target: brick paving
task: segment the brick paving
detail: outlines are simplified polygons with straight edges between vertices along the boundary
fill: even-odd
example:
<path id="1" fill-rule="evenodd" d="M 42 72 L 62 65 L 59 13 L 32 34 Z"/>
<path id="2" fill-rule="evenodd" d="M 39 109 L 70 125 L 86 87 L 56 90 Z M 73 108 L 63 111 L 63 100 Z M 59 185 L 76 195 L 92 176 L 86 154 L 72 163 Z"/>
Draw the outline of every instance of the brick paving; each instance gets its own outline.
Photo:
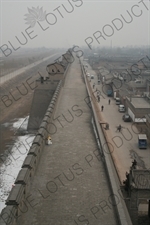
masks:
<path id="1" fill-rule="evenodd" d="M 111 191 L 103 163 L 98 155 L 97 146 L 91 122 L 91 112 L 88 106 L 84 100 L 87 96 L 86 88 L 82 79 L 80 65 L 77 59 L 76 59 L 69 69 L 59 102 L 55 115 L 55 126 L 57 127 L 57 131 L 51 135 L 53 144 L 50 146 L 45 146 L 34 178 L 32 181 L 29 200 L 27 212 L 23 214 L 18 220 L 17 225 L 55 225 L 71 225 L 90 224 L 95 225 L 99 224 L 106 225 L 118 225 L 117 217 L 110 199 Z"/>

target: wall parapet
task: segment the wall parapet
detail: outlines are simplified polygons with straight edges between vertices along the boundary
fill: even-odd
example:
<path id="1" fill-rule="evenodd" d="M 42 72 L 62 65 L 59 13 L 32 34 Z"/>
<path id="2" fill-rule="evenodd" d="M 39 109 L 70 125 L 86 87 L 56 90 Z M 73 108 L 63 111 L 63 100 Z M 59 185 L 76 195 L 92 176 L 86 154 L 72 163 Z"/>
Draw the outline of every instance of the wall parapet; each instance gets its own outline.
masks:
<path id="1" fill-rule="evenodd" d="M 65 71 L 63 80 L 60 80 L 57 86 L 52 98 L 41 123 L 34 139 L 26 157 L 24 161 L 16 179 L 14 183 L 15 184 L 12 188 L 6 201 L 6 206 L 2 211 L 0 215 L 0 225 L 16 225 L 19 217 L 21 216 L 22 212 L 22 208 L 26 203 L 27 192 L 28 193 L 29 193 L 31 184 L 31 179 L 33 178 L 39 163 L 41 155 L 46 144 L 46 140 L 49 133 L 49 130 L 51 126 L 51 122 L 52 122 L 61 92 L 62 88 L 64 85 L 65 80 L 67 72 L 69 68 L 70 64 L 68 64 Z"/>

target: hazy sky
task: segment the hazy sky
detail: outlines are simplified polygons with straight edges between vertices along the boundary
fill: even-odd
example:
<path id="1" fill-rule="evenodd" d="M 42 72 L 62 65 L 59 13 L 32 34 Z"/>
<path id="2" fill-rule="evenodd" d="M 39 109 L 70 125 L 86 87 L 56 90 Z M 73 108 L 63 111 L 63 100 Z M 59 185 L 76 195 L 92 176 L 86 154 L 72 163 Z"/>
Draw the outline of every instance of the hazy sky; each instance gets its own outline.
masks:
<path id="1" fill-rule="evenodd" d="M 81 46 L 86 45 L 85 40 L 86 38 L 88 43 L 92 42 L 92 45 L 96 46 L 110 46 L 112 41 L 112 46 L 146 45 L 150 45 L 150 1 L 133 1 L 129 0 L 123 1 L 121 0 L 117 1 L 111 0 L 99 1 L 101 0 L 94 1 L 82 0 L 48 1 L 23 1 L 21 0 L 17 1 L 13 0 L 9 1 L 5 0 L 1 0 L 0 5 L 0 16 L 1 20 L 0 35 L 0 40 L 1 46 L 5 44 L 12 48 L 16 48 L 20 46 L 30 47 L 71 47 L 73 44 Z M 30 24 L 26 24 L 25 18 L 28 18 L 28 22 L 40 21 L 35 23 L 31 29 Z M 29 12 L 27 8 L 35 10 Z M 43 11 L 39 11 L 37 10 L 42 7 Z M 17 39 L 17 38 L 23 43 L 21 45 Z M 27 16 L 24 14 L 30 14 Z M 66 11 L 67 9 L 70 13 Z"/>

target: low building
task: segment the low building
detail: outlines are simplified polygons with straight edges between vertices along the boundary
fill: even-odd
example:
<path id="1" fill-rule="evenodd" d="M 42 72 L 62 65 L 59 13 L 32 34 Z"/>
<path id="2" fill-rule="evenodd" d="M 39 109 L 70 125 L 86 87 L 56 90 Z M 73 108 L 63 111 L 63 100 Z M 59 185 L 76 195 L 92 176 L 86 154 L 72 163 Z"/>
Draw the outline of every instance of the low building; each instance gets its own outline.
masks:
<path id="1" fill-rule="evenodd" d="M 147 79 L 146 82 L 146 91 L 149 95 L 150 97 L 150 79 Z"/>
<path id="2" fill-rule="evenodd" d="M 129 212 L 131 216 L 133 224 L 137 225 L 139 224 L 143 224 L 145 225 L 150 224 L 150 170 L 146 169 L 135 169 L 131 168 L 129 174 L 126 175 L 127 178 L 125 182 L 125 187 L 128 194 L 128 198 L 126 198 L 126 203 L 129 210 Z"/>
<path id="3" fill-rule="evenodd" d="M 131 118 L 132 118 L 133 122 L 146 122 L 146 120 L 145 115 L 150 114 L 150 103 L 145 99 L 147 98 L 141 97 L 132 97 L 130 98 L 126 97 L 126 101 L 125 99 L 127 111 Z"/>

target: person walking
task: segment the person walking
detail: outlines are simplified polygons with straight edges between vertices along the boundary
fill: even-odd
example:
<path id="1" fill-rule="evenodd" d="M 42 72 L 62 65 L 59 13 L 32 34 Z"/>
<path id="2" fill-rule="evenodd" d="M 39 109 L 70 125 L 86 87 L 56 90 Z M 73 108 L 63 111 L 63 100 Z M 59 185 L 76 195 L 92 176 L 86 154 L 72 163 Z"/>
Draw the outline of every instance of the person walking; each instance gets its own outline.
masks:
<path id="1" fill-rule="evenodd" d="M 93 90 L 95 87 L 95 82 L 93 85 Z"/>
<path id="2" fill-rule="evenodd" d="M 100 99 L 100 92 L 101 91 L 97 90 L 97 96 L 98 102 Z"/>
<path id="3" fill-rule="evenodd" d="M 110 105 L 111 100 L 109 98 L 108 103 Z"/>
<path id="4" fill-rule="evenodd" d="M 101 109 L 102 112 L 104 108 L 104 107 L 102 104 Z"/>
<path id="5" fill-rule="evenodd" d="M 41 80 L 42 85 L 44 82 L 44 77 L 42 75 L 41 78 L 40 77 Z"/>
<path id="6" fill-rule="evenodd" d="M 117 128 L 116 132 L 119 131 L 120 132 L 122 128 L 122 126 L 120 124 Z"/>
<path id="7" fill-rule="evenodd" d="M 100 96 L 98 94 L 97 99 L 98 97 L 98 102 L 100 102 Z"/>
<path id="8" fill-rule="evenodd" d="M 118 127 L 118 131 L 120 132 L 122 128 L 122 126 L 120 124 Z"/>

